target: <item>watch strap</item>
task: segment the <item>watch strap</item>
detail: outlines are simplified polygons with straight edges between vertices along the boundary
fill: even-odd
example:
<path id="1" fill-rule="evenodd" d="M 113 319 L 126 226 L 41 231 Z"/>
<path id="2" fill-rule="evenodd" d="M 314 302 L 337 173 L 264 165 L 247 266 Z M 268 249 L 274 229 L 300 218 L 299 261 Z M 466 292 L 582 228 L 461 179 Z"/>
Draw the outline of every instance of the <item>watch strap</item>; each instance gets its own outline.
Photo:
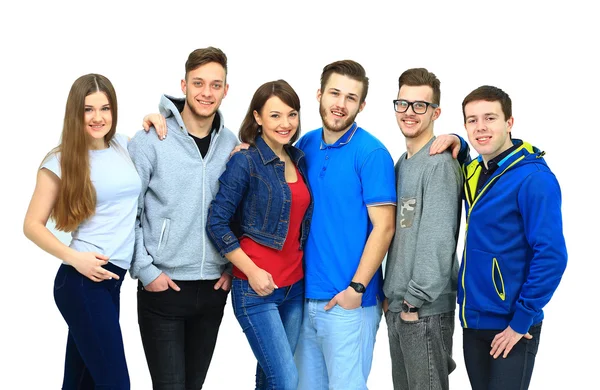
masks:
<path id="1" fill-rule="evenodd" d="M 364 293 L 366 290 L 365 286 L 361 283 L 352 281 L 349 285 L 351 287 L 358 293 Z"/>

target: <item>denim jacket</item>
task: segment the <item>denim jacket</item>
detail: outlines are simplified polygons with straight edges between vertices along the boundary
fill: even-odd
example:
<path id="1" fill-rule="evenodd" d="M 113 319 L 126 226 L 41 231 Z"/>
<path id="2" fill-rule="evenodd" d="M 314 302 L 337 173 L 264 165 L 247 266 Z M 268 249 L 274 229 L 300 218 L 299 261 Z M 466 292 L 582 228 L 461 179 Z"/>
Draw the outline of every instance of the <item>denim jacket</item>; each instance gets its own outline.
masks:
<path id="1" fill-rule="evenodd" d="M 238 239 L 232 230 L 231 224 L 234 219 L 239 226 L 239 235 L 249 237 L 257 243 L 278 250 L 282 249 L 288 232 L 291 207 L 291 191 L 285 179 L 285 165 L 259 135 L 256 139 L 255 145 L 246 150 L 239 151 L 232 156 L 219 180 L 220 188 L 209 209 L 206 228 L 210 238 L 222 256 L 240 247 Z M 294 146 L 286 145 L 285 149 L 300 172 L 309 191 L 304 153 Z M 304 247 L 309 231 L 313 208 L 313 198 L 311 192 L 311 199 L 301 225 L 300 250 Z"/>

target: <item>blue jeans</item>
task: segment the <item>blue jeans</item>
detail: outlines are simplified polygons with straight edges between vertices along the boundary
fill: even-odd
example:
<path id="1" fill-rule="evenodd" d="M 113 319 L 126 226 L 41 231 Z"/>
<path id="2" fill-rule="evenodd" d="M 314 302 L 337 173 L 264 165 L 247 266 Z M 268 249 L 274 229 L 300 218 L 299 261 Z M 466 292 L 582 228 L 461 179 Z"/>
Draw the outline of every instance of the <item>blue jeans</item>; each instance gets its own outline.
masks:
<path id="1" fill-rule="evenodd" d="M 303 311 L 304 289 L 304 281 L 301 280 L 290 286 L 280 287 L 268 296 L 259 296 L 250 286 L 247 280 L 234 278 L 232 286 L 232 298 L 234 313 L 244 332 L 258 362 L 256 373 L 256 389 L 296 390 L 298 382 L 298 372 L 293 358 L 299 335 Z"/>
<path id="2" fill-rule="evenodd" d="M 539 344 L 542 324 L 541 322 L 530 327 L 529 333 L 534 337 L 530 340 L 523 338 L 515 345 L 506 358 L 500 356 L 495 359 L 490 355 L 492 339 L 503 330 L 493 330 L 463 329 L 463 348 L 465 363 L 470 382 L 473 390 L 524 390 L 528 389 Z"/>
<path id="3" fill-rule="evenodd" d="M 388 327 L 388 331 L 392 369 L 392 374 L 394 389 L 427 390 L 449 390 L 449 375 L 456 367 L 452 354 L 453 336 L 455 319 L 454 311 L 446 313 L 422 317 L 415 321 L 405 321 L 400 318 L 400 313 L 388 311 L 385 316 Z"/>
<path id="4" fill-rule="evenodd" d="M 54 284 L 54 297 L 58 308 L 69 327 L 66 352 L 64 377 L 62 390 L 90 390 L 94 389 L 113 390 L 130 390 L 130 381 L 124 351 L 121 329 L 119 324 L 120 290 L 126 271 L 108 262 L 104 268 L 118 275 L 120 279 L 105 280 L 101 282 L 94 282 L 81 274 L 73 267 L 65 264 L 61 265 L 57 273 Z"/>
<path id="5" fill-rule="evenodd" d="M 367 389 L 366 383 L 371 367 L 376 334 L 378 329 L 381 317 L 381 304 L 349 310 L 343 309 L 339 304 L 327 311 L 323 310 L 328 300 L 306 299 L 301 333 L 295 358 L 300 376 L 298 389 L 305 390 L 335 389 L 354 390 L 360 390 Z"/>

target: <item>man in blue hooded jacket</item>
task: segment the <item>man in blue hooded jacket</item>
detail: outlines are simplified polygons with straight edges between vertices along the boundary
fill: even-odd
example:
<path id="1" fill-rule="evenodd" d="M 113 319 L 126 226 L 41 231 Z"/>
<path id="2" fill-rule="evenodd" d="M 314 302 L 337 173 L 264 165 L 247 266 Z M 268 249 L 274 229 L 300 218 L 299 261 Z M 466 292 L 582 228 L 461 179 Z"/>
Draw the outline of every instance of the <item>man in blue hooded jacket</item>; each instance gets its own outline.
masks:
<path id="1" fill-rule="evenodd" d="M 473 389 L 528 389 L 538 347 L 543 317 L 543 307 L 548 303 L 559 284 L 567 263 L 567 252 L 562 228 L 561 193 L 558 181 L 543 159 L 543 152 L 523 141 L 511 138 L 513 121 L 510 96 L 500 89 L 490 86 L 482 86 L 471 92 L 462 103 L 465 126 L 469 142 L 480 155 L 464 166 L 466 224 L 464 253 L 459 273 L 458 299 L 460 320 L 463 328 L 463 352 L 468 375 Z"/>

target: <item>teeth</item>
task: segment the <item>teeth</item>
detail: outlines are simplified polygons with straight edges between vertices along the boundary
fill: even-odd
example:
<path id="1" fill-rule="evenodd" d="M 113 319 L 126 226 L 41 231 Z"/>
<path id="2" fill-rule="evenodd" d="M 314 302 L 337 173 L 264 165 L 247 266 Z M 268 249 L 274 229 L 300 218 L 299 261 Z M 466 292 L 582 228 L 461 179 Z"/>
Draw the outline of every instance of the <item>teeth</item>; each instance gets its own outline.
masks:
<path id="1" fill-rule="evenodd" d="M 334 111 L 332 111 L 332 114 L 336 116 L 340 116 L 340 117 L 344 115 L 340 112 Z"/>
<path id="2" fill-rule="evenodd" d="M 283 135 L 284 135 L 284 136 L 289 134 L 291 132 L 289 131 L 280 131 L 276 133 L 279 133 L 277 134 Z"/>

